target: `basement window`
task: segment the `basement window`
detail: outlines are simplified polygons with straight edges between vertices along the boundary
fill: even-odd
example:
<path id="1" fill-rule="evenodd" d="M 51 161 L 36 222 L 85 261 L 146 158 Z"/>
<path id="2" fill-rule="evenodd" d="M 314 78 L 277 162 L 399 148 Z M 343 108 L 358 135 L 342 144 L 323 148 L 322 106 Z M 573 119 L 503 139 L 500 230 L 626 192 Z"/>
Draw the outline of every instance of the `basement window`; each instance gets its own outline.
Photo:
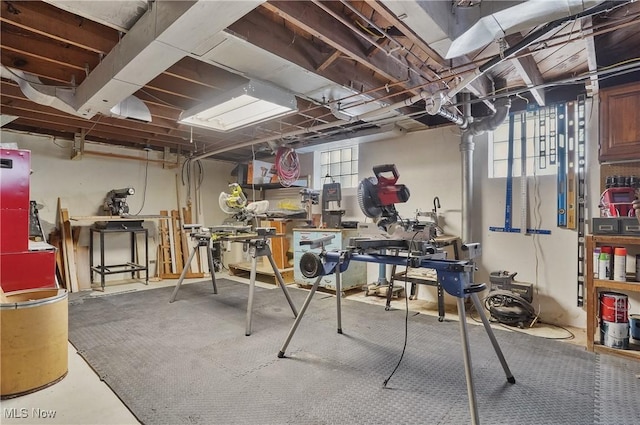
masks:
<path id="1" fill-rule="evenodd" d="M 526 176 L 555 175 L 557 170 L 558 159 L 558 112 L 555 105 L 524 112 L 526 138 L 525 148 L 526 152 Z M 509 145 L 509 118 L 489 135 L 488 178 L 506 178 L 508 173 Z M 522 175 L 522 164 L 521 160 L 523 151 L 521 138 L 522 130 L 522 113 L 514 113 L 514 123 L 512 177 L 518 177 Z M 565 149 L 565 155 L 569 155 L 569 149 Z M 566 129 L 568 119 L 564 121 Z M 565 146 L 569 147 L 568 141 Z"/>
<path id="2" fill-rule="evenodd" d="M 320 159 L 320 176 L 321 184 L 328 183 L 332 181 L 340 183 L 342 188 L 353 188 L 357 187 L 359 182 L 358 177 L 358 145 L 323 151 L 319 151 Z"/>

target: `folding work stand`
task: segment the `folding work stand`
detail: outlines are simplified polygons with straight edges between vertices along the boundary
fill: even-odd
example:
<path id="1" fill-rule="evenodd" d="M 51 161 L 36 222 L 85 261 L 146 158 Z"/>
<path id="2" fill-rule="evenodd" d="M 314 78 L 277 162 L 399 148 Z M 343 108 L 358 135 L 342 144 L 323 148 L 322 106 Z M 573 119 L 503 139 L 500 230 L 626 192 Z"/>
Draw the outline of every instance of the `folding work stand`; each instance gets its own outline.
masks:
<path id="1" fill-rule="evenodd" d="M 271 265 L 280 286 L 295 318 L 299 315 L 286 287 L 284 280 L 275 263 L 268 243 L 267 238 L 275 235 L 259 229 L 258 238 L 254 235 L 219 236 L 217 240 L 246 243 L 249 247 L 249 251 L 252 259 L 251 263 L 250 282 L 246 320 L 246 328 L 245 335 L 250 337 L 252 324 L 252 315 L 255 287 L 257 263 L 259 257 L 266 257 Z M 208 258 L 211 276 L 215 295 L 217 292 L 215 277 L 215 272 L 212 259 L 210 246 L 211 234 L 205 233 L 192 235 L 198 241 L 198 245 L 193 250 L 183 271 L 180 276 L 169 302 L 174 302 L 186 274 L 186 271 L 198 247 L 203 246 L 207 247 Z"/>
<path id="2" fill-rule="evenodd" d="M 434 260 L 376 254 L 359 254 L 348 251 L 335 251 L 331 252 L 323 252 L 323 266 L 318 268 L 318 275 L 307 297 L 278 354 L 279 359 L 285 357 L 285 352 L 313 297 L 323 277 L 328 274 L 336 273 L 336 294 L 341 292 L 341 273 L 347 269 L 350 261 L 360 261 L 400 266 L 411 267 L 431 268 L 436 270 L 439 281 L 447 293 L 456 297 L 459 318 L 469 405 L 473 425 L 479 425 L 479 419 L 474 386 L 464 299 L 470 297 L 481 318 L 484 327 L 505 373 L 508 382 L 514 385 L 515 379 L 510 370 L 484 311 L 477 294 L 487 288 L 485 284 L 473 284 L 471 278 L 474 267 L 471 262 L 458 260 Z M 337 295 L 337 333 L 342 334 L 341 311 L 341 297 Z M 317 241 L 311 243 L 312 248 L 322 246 L 329 237 Z"/>

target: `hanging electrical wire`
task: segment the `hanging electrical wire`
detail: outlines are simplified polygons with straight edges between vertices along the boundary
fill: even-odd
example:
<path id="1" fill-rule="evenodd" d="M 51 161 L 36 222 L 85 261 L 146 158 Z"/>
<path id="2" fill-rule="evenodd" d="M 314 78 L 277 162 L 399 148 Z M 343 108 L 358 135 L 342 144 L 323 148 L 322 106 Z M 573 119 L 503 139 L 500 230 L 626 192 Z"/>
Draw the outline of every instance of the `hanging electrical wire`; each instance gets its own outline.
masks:
<path id="1" fill-rule="evenodd" d="M 140 208 L 137 213 L 136 213 L 132 215 L 137 216 L 140 214 L 144 207 L 146 202 L 146 195 L 148 183 L 148 176 L 149 158 L 149 154 L 150 150 L 145 150 L 146 152 L 145 170 L 144 181 L 143 197 L 142 204 Z"/>
<path id="2" fill-rule="evenodd" d="M 189 203 L 191 199 L 192 175 L 196 178 L 195 183 L 195 188 L 196 192 L 199 190 L 204 179 L 204 173 L 202 165 L 200 160 L 193 160 L 191 157 L 185 160 L 182 166 L 182 170 L 181 175 L 182 185 L 187 187 L 186 198 Z"/>
<path id="3" fill-rule="evenodd" d="M 297 181 L 300 175 L 300 167 L 298 155 L 293 148 L 290 148 L 281 146 L 277 149 L 275 164 L 277 175 L 281 185 L 285 187 L 290 187 Z"/>

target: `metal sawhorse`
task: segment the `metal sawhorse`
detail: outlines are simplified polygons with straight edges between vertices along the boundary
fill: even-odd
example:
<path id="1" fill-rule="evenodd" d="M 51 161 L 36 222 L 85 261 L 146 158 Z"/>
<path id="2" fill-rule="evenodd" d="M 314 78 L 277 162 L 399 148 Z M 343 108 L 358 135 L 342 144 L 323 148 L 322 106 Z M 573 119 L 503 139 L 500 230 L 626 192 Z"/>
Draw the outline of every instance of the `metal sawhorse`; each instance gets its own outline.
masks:
<path id="1" fill-rule="evenodd" d="M 472 424 L 479 425 L 479 418 L 472 372 L 471 358 L 464 300 L 469 296 L 478 312 L 488 336 L 505 373 L 508 382 L 514 385 L 515 379 L 510 370 L 484 311 L 477 293 L 486 289 L 486 284 L 472 284 L 473 263 L 469 261 L 457 260 L 434 260 L 417 257 L 405 257 L 377 254 L 357 254 L 348 250 L 326 252 L 323 247 L 323 251 L 316 261 L 305 261 L 302 257 L 300 266 L 306 277 L 317 277 L 307 297 L 278 354 L 279 359 L 285 357 L 286 350 L 312 299 L 318 288 L 320 281 L 325 275 L 336 273 L 336 293 L 339 294 L 341 289 L 341 273 L 347 269 L 350 261 L 360 261 L 409 267 L 418 267 L 435 269 L 438 275 L 438 280 L 447 293 L 456 297 L 458 310 L 468 397 Z M 342 335 L 341 310 L 341 297 L 336 295 L 337 333 Z M 469 251 L 470 259 L 479 254 L 479 246 L 475 244 L 463 245 L 463 250 Z M 330 236 L 314 241 L 309 241 L 312 248 L 322 247 L 334 236 Z M 309 252 L 304 255 L 316 255 Z"/>

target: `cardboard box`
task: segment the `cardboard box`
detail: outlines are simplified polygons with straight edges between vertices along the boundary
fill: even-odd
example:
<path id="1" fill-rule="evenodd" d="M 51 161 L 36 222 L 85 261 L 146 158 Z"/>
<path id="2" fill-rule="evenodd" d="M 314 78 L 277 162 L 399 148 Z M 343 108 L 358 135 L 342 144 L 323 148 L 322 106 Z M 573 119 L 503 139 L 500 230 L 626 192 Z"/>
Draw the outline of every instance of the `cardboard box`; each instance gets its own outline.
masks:
<path id="1" fill-rule="evenodd" d="M 271 163 L 264 161 L 256 160 L 249 162 L 248 166 L 247 175 L 247 184 L 255 184 L 278 183 L 279 181 L 276 172 L 275 165 Z"/>

